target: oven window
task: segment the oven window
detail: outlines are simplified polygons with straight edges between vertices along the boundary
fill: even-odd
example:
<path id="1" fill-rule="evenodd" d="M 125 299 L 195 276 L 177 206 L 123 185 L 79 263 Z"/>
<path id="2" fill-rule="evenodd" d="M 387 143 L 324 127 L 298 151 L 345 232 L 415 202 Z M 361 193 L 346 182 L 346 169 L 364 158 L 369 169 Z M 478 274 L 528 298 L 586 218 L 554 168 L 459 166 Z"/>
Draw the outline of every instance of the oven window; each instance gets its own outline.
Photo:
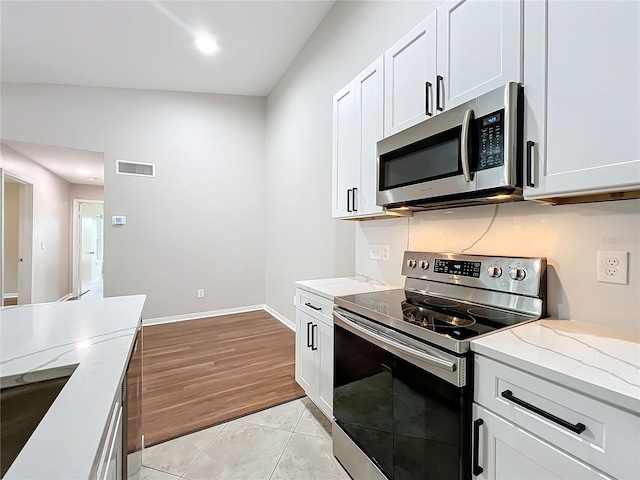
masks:
<path id="1" fill-rule="evenodd" d="M 457 127 L 450 130 L 387 153 L 380 156 L 380 191 L 398 187 L 461 174 L 460 147 L 460 137 L 461 127 Z"/>
<path id="2" fill-rule="evenodd" d="M 340 327 L 334 325 L 335 348 L 333 413 L 338 424 L 389 478 L 398 480 L 461 479 L 468 477 L 469 464 L 470 406 L 469 389 L 457 387 L 395 356 Z"/>

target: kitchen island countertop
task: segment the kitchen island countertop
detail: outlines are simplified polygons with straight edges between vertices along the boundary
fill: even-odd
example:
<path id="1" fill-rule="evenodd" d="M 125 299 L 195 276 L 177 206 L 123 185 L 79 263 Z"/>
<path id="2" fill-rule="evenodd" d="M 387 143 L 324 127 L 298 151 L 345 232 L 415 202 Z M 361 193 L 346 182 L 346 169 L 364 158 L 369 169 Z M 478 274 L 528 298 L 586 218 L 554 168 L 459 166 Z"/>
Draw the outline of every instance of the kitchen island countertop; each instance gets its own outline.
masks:
<path id="1" fill-rule="evenodd" d="M 120 391 L 120 386 L 140 321 L 145 295 L 77 301 L 0 308 L 0 374 L 3 388 L 71 374 L 67 382 L 6 474 L 3 480 L 22 479 L 86 479 L 90 477 L 114 400 Z"/>
<path id="2" fill-rule="evenodd" d="M 333 301 L 334 297 L 370 292 L 387 290 L 397 288 L 402 288 L 402 286 L 396 286 L 384 284 L 376 280 L 361 276 L 345 277 L 297 281 L 295 283 L 296 287 L 321 296 L 329 300 Z"/>
<path id="3" fill-rule="evenodd" d="M 544 319 L 526 324 L 471 341 L 472 351 L 513 366 L 626 410 L 638 415 L 640 411 L 640 340 L 634 334 L 593 324 L 571 320 Z"/>

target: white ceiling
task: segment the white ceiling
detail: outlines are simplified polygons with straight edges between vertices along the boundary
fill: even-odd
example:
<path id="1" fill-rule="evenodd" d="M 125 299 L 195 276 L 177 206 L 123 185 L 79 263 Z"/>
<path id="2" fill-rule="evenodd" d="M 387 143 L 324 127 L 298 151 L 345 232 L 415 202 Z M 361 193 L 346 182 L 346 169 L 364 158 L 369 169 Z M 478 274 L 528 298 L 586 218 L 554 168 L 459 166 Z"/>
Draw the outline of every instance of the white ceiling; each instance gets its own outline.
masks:
<path id="1" fill-rule="evenodd" d="M 60 147 L 42 145 L 2 139 L 2 143 L 25 156 L 40 164 L 49 170 L 70 183 L 96 185 L 104 185 L 104 157 L 103 153 Z M 89 173 L 76 173 L 77 169 L 89 170 Z M 89 177 L 97 178 L 95 181 Z"/>
<path id="2" fill-rule="evenodd" d="M 331 0 L 246 1 L 242 0 L 216 1 L 169 1 L 139 0 L 117 1 L 86 0 L 78 1 L 23 1 L 0 0 L 0 69 L 2 82 L 78 85 L 265 96 L 269 93 L 335 2 Z M 3 140 L 2 142 L 71 183 L 104 185 L 103 153 Z M 205 56 L 195 48 L 192 33 L 205 31 L 215 38 L 220 48 L 213 56 Z M 76 169 L 89 169 L 91 174 L 77 174 Z"/>
<path id="3" fill-rule="evenodd" d="M 90 0 L 78 1 L 17 1 L 1 0 L 0 4 L 1 80 L 5 82 L 63 84 L 266 96 L 274 86 L 335 2 L 298 0 L 280 1 L 159 1 L 147 0 L 109 1 Z M 216 40 L 221 49 L 212 56 L 204 56 L 194 46 L 192 32 L 207 30 Z"/>

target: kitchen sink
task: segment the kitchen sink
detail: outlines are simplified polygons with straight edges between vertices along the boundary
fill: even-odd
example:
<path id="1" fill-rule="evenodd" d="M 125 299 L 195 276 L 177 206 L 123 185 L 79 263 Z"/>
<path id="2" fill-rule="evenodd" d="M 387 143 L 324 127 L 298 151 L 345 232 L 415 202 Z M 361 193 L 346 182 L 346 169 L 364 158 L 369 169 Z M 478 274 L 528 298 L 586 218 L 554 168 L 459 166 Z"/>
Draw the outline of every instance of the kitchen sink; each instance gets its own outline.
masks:
<path id="1" fill-rule="evenodd" d="M 0 478 L 4 477 L 6 473 L 68 380 L 69 376 L 56 378 L 15 386 L 0 389 Z"/>

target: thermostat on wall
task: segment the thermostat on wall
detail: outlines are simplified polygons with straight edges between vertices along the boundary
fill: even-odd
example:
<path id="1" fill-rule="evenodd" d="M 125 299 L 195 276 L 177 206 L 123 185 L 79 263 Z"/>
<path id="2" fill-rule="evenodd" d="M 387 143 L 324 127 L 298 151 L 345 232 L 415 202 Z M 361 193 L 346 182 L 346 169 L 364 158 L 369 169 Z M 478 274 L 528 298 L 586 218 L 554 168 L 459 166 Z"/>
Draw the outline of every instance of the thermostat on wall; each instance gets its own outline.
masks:
<path id="1" fill-rule="evenodd" d="M 112 225 L 125 225 L 126 223 L 126 217 L 124 216 L 112 216 Z"/>

